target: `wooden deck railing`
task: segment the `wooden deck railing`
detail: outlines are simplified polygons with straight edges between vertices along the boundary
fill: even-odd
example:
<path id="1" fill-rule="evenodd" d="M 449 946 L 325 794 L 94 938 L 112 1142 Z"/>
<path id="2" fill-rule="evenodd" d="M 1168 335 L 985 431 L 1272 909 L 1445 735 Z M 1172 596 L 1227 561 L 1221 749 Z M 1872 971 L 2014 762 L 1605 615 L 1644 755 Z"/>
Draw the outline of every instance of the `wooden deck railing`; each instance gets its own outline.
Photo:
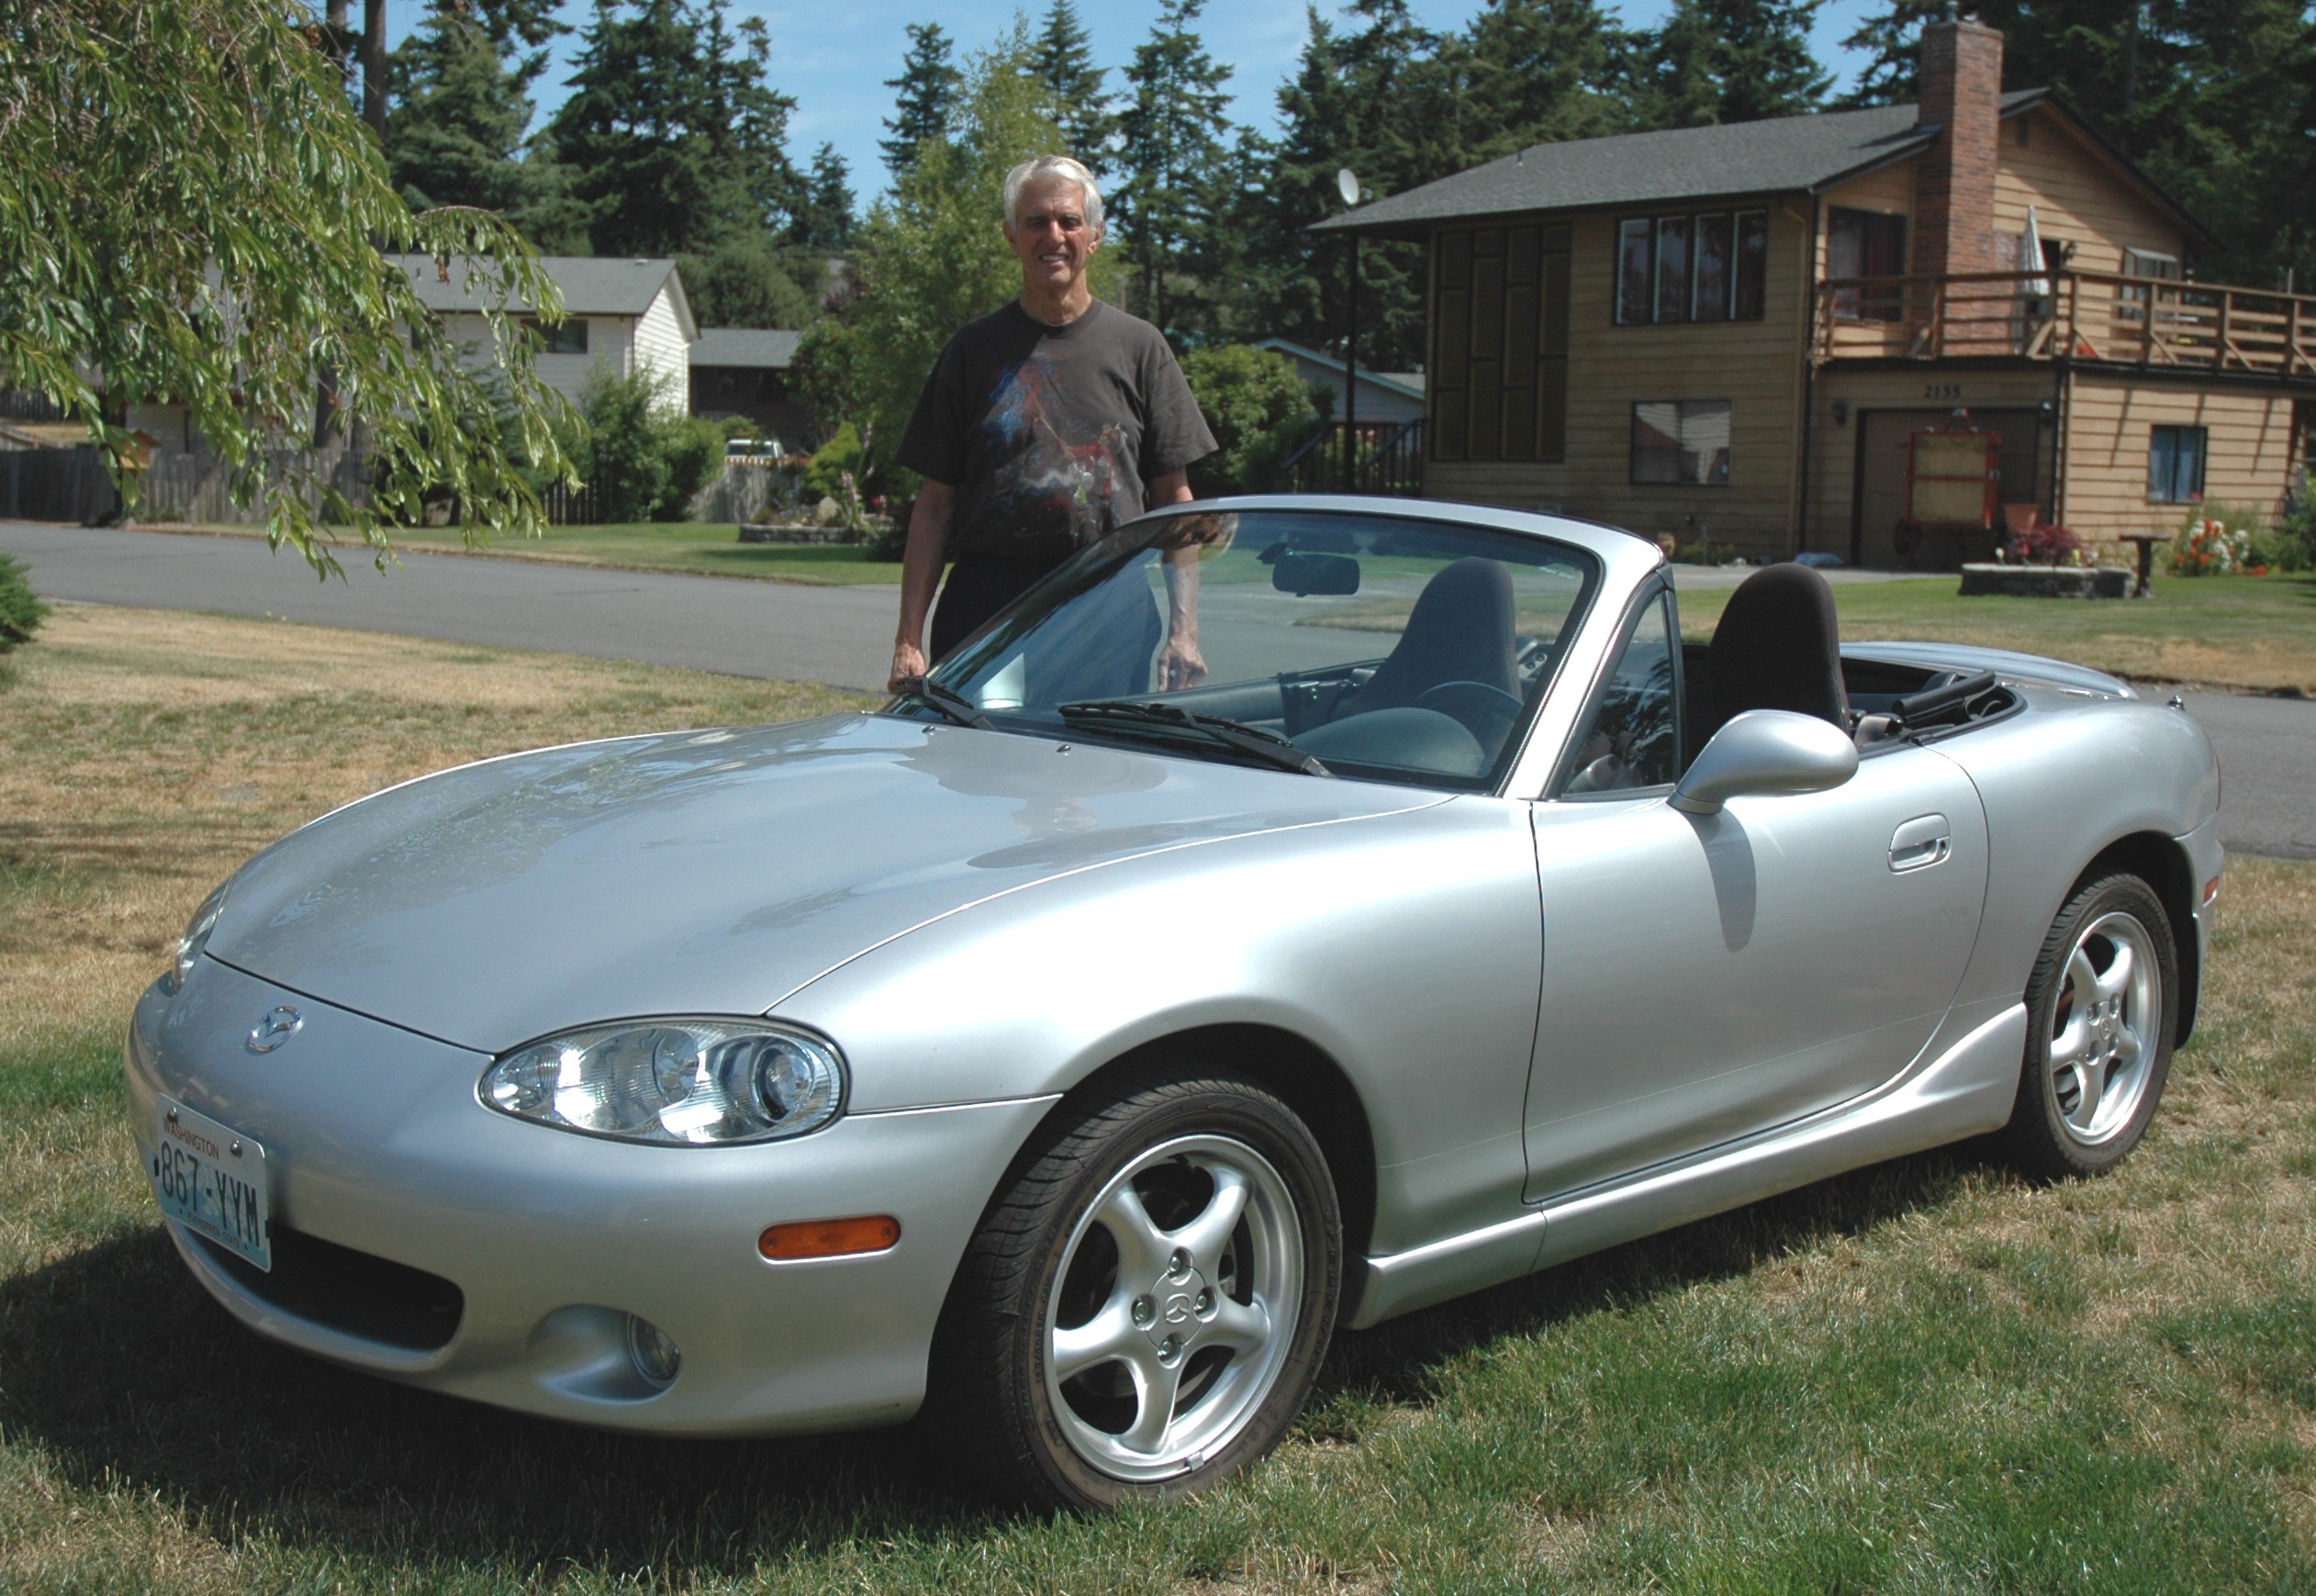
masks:
<path id="1" fill-rule="evenodd" d="M 1818 285 L 1817 358 L 1821 362 L 1852 359 L 1941 359 L 2002 356 L 2316 379 L 2316 296 L 2239 286 L 2071 271 L 2043 274 L 2013 273 L 1829 280 Z"/>

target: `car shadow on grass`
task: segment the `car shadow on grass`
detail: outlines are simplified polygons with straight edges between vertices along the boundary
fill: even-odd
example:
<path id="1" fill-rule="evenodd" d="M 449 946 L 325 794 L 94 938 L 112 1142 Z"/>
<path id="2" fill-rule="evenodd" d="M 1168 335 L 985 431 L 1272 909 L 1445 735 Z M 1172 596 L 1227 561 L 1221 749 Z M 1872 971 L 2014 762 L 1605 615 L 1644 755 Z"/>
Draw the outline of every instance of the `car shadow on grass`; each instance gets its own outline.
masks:
<path id="1" fill-rule="evenodd" d="M 0 1435 L 37 1445 L 50 1467 L 84 1490 L 148 1493 L 218 1535 L 259 1537 L 338 1557 L 509 1572 L 576 1567 L 615 1578 L 733 1578 L 765 1564 L 862 1544 L 925 1546 L 972 1540 L 1019 1522 L 1020 1514 L 983 1501 L 920 1426 L 797 1441 L 672 1441 L 587 1431 L 402 1387 L 282 1349 L 247 1332 L 195 1284 L 160 1228 L 147 1225 L 0 1283 Z M 1967 1148 L 1924 1155 L 1853 1173 L 1337 1339 L 1314 1406 L 1345 1396 L 1419 1407 L 1432 1401 L 1439 1371 L 1474 1348 L 1710 1281 L 1725 1279 L 1948 1200 L 1984 1165 Z"/>

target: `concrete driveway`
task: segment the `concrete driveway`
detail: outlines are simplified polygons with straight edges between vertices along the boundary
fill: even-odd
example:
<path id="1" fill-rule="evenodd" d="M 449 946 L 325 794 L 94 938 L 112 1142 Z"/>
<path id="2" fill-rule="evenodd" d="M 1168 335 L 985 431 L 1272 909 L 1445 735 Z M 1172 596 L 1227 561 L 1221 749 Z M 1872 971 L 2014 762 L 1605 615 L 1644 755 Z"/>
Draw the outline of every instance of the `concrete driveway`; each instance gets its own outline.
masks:
<path id="1" fill-rule="evenodd" d="M 811 586 L 739 579 L 632 573 L 541 563 L 413 552 L 383 578 L 365 565 L 351 565 L 346 581 L 319 582 L 295 554 L 274 555 L 258 540 L 160 534 L 0 520 L 0 550 L 27 563 L 37 592 L 56 599 L 252 615 L 461 642 L 634 660 L 749 676 L 807 680 L 873 691 L 883 684 L 898 601 L 896 588 Z M 2224 774 L 2222 838 L 2231 849 L 2286 858 L 2316 858 L 2316 702 L 2193 692 L 2184 700 L 2219 748 Z M 1719 586 L 1744 574 L 1683 571 L 1683 586 Z M 1831 573 L 1836 580 L 1874 580 L 1877 574 Z"/>

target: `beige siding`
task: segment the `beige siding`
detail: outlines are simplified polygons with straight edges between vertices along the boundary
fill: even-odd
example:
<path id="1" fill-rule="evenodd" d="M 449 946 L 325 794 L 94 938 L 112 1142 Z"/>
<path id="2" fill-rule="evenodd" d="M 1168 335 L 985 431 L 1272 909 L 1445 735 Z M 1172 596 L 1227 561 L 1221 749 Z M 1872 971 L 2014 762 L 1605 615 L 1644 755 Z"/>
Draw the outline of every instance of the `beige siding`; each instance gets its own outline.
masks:
<path id="1" fill-rule="evenodd" d="M 1572 229 L 1566 461 L 1561 464 L 1432 462 L 1427 467 L 1427 496 L 1531 509 L 1544 507 L 1685 541 L 1706 536 L 1756 556 L 1790 552 L 1794 525 L 1808 235 L 1806 218 L 1794 209 L 1773 201 L 1729 207 L 1766 210 L 1771 224 L 1762 321 L 1654 327 L 1613 325 L 1616 214 L 1597 213 L 1568 218 Z M 1731 406 L 1730 483 L 1726 486 L 1638 485 L 1629 482 L 1631 411 L 1636 401 L 1728 399 Z"/>
<path id="2" fill-rule="evenodd" d="M 1994 225 L 2000 233 L 2023 232 L 2028 206 L 2033 205 L 2041 238 L 2075 243 L 2077 249 L 2071 263 L 2080 271 L 2121 272 L 2127 248 L 2181 256 L 2184 241 L 2179 228 L 2054 117 L 2038 110 L 2003 123 L 1997 176 Z M 2021 125 L 2026 129 L 2026 143 L 2019 142 Z"/>
<path id="3" fill-rule="evenodd" d="M 2082 375 L 2074 382 L 2066 403 L 2066 491 L 2063 515 L 2067 526 L 2087 539 L 2110 541 L 2124 533 L 2171 531 L 2185 523 L 2193 508 L 2187 505 L 2149 501 L 2148 471 L 2152 430 L 2156 425 L 2202 426 L 2208 430 L 2205 498 L 2273 517 L 2279 512 L 2289 483 L 2293 403 L 2288 396 L 2251 390 L 2203 391 Z"/>
<path id="4" fill-rule="evenodd" d="M 681 413 L 688 406 L 689 341 L 686 336 L 669 288 L 664 285 L 634 329 L 632 339 L 632 369 L 649 372 L 657 382 L 663 407 Z"/>

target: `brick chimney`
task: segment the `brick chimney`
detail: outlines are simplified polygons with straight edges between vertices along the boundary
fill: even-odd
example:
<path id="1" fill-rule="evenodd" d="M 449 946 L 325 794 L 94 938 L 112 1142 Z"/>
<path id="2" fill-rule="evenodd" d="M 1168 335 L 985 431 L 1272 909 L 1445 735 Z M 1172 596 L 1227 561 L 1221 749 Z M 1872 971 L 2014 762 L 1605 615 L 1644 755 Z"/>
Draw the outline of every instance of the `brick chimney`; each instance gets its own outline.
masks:
<path id="1" fill-rule="evenodd" d="M 2003 34 L 1972 17 L 1951 17 L 1925 22 L 1919 53 L 1919 124 L 1940 128 L 1938 139 L 1919 162 L 1914 227 L 1913 270 L 1918 275 L 2012 270 L 2017 262 L 1998 249 L 1994 230 L 1994 190 L 1999 136 Z"/>

